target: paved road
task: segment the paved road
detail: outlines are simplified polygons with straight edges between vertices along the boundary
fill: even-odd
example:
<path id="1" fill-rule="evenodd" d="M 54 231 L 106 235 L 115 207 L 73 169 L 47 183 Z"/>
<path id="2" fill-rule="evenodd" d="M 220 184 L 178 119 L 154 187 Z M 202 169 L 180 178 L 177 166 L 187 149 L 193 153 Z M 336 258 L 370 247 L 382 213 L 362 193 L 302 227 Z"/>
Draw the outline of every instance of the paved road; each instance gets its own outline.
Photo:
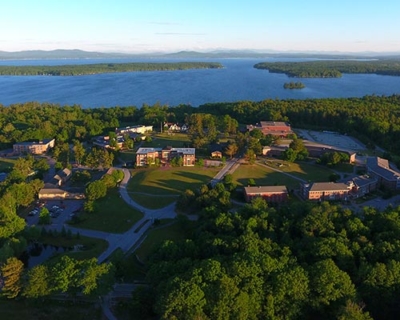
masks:
<path id="1" fill-rule="evenodd" d="M 240 164 L 239 165 L 240 158 L 235 158 L 228 160 L 225 165 L 214 177 L 211 181 L 210 183 L 212 187 L 216 186 L 214 185 L 220 182 L 227 173 L 233 170 L 234 171 Z"/>

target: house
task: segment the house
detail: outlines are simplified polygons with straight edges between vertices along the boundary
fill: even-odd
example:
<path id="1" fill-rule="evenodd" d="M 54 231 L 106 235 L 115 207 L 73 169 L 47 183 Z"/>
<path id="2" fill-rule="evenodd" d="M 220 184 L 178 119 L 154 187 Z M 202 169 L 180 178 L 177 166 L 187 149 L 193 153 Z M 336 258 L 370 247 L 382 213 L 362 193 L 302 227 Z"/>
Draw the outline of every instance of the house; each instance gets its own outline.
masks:
<path id="1" fill-rule="evenodd" d="M 169 131 L 172 132 L 180 132 L 181 130 L 181 125 L 180 127 L 177 123 L 165 122 L 164 125 L 164 129 Z"/>
<path id="2" fill-rule="evenodd" d="M 225 150 L 228 145 L 228 143 L 212 143 L 211 145 L 210 143 L 208 150 L 209 148 L 210 153 L 212 158 L 217 158 L 222 159 L 224 148 Z"/>
<path id="3" fill-rule="evenodd" d="M 327 200 L 346 200 L 349 198 L 351 187 L 344 183 L 324 182 L 316 182 L 314 183 L 305 183 L 301 184 L 300 189 L 300 193 L 303 198 L 307 200 L 318 200 L 322 201 Z"/>
<path id="4" fill-rule="evenodd" d="M 264 135 L 271 135 L 283 138 L 283 137 L 287 137 L 288 134 L 293 134 L 290 124 L 289 124 L 285 122 L 265 121 L 260 121 L 260 123 L 255 125 L 256 126 L 251 125 L 247 125 L 246 127 L 247 131 L 251 131 L 255 129 L 257 129 L 261 130 Z"/>
<path id="5" fill-rule="evenodd" d="M 222 157 L 222 152 L 220 151 L 214 151 L 212 152 L 211 153 L 211 157 L 213 158 L 217 158 L 221 159 Z"/>
<path id="6" fill-rule="evenodd" d="M 54 177 L 54 181 L 56 185 L 60 186 L 64 184 L 70 179 L 72 175 L 72 171 L 70 169 L 66 168 L 65 168 L 61 170 L 57 172 L 57 173 Z"/>
<path id="7" fill-rule="evenodd" d="M 13 146 L 13 152 L 18 154 L 23 153 L 29 153 L 37 155 L 39 154 L 43 154 L 47 152 L 52 148 L 54 147 L 55 143 L 55 139 L 46 139 L 36 142 L 25 142 L 15 143 Z"/>
<path id="8" fill-rule="evenodd" d="M 378 157 L 368 157 L 366 163 L 367 171 L 370 176 L 377 178 L 377 183 L 378 187 L 384 187 L 391 190 L 396 190 L 400 189 L 400 172 L 393 168 L 390 164 L 388 160 Z"/>
<path id="9" fill-rule="evenodd" d="M 38 196 L 39 200 L 75 200 L 84 199 L 85 197 L 84 190 L 77 188 L 71 188 L 65 189 L 61 188 L 49 183 L 46 183 L 44 187 L 39 191 Z"/>
<path id="10" fill-rule="evenodd" d="M 157 158 L 159 159 L 161 164 L 165 164 L 170 162 L 173 159 L 177 157 L 181 157 L 183 161 L 183 166 L 194 166 L 195 162 L 195 148 L 175 148 L 167 146 L 163 148 L 139 148 L 136 154 L 136 166 L 145 166 L 149 164 L 153 164 Z"/>
<path id="11" fill-rule="evenodd" d="M 268 202 L 275 203 L 280 203 L 286 201 L 288 198 L 288 192 L 286 186 L 249 186 L 244 188 L 244 194 L 246 202 L 250 202 L 253 199 L 257 197 L 261 197 Z"/>

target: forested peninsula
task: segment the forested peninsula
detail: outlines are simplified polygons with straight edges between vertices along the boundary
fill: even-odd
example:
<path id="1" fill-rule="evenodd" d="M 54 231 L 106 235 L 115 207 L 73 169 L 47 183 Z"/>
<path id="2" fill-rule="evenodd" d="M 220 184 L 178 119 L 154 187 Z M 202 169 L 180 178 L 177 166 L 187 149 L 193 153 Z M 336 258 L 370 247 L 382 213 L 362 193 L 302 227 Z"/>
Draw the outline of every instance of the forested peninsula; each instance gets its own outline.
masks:
<path id="1" fill-rule="evenodd" d="M 290 77 L 305 78 L 338 78 L 342 76 L 342 73 L 355 74 L 376 74 L 383 75 L 400 76 L 400 60 L 380 60 L 366 61 L 344 60 L 325 60 L 321 61 L 293 62 L 264 62 L 254 65 L 254 68 L 259 69 L 266 69 L 273 73 L 284 73 Z"/>
<path id="2" fill-rule="evenodd" d="M 46 65 L 38 66 L 0 66 L 0 75 L 31 76 L 67 76 L 88 75 L 106 73 L 128 72 L 145 71 L 165 71 L 176 70 L 199 69 L 213 69 L 224 68 L 220 63 L 208 62 L 178 62 L 176 63 L 107 63 L 93 64 L 71 65 L 66 65 L 50 66 Z"/>

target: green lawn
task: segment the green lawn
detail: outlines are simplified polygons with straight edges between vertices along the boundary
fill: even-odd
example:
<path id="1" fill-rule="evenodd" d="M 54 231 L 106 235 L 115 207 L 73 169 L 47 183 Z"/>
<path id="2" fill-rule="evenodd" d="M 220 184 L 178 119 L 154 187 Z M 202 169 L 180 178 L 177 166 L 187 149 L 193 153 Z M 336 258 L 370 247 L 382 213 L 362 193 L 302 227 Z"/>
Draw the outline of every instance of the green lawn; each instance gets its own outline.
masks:
<path id="1" fill-rule="evenodd" d="M 294 163 L 288 162 L 281 160 L 273 160 L 271 161 L 267 160 L 267 164 L 272 167 L 285 172 L 289 173 L 302 179 L 307 181 L 316 182 L 324 182 L 329 181 L 329 176 L 335 172 L 326 167 L 312 164 L 308 163 Z"/>
<path id="2" fill-rule="evenodd" d="M 142 206 L 151 209 L 157 209 L 162 208 L 167 206 L 178 199 L 178 196 L 158 196 L 154 195 L 152 196 L 140 194 L 130 194 L 131 198 L 136 202 Z"/>
<path id="3" fill-rule="evenodd" d="M 146 238 L 141 245 L 135 252 L 141 261 L 145 262 L 150 254 L 165 240 L 180 240 L 184 238 L 184 232 L 182 232 L 180 225 L 176 223 L 162 227 L 160 227 L 149 231 Z"/>
<path id="4" fill-rule="evenodd" d="M 105 198 L 100 199 L 95 202 L 95 212 L 91 213 L 83 213 L 80 215 L 81 221 L 78 223 L 72 225 L 79 228 L 98 230 L 113 233 L 123 233 L 130 229 L 136 222 L 142 218 L 142 213 L 129 206 L 120 196 L 117 188 L 109 190 Z"/>
<path id="5" fill-rule="evenodd" d="M 194 190 L 203 184 L 207 184 L 218 172 L 220 168 L 188 167 L 172 167 L 170 168 L 158 168 L 136 169 L 131 172 L 132 176 L 128 185 L 128 190 L 131 194 L 137 192 L 160 196 L 171 195 L 178 195 L 188 189 Z M 173 198 L 172 201 L 177 200 Z"/>
<path id="6" fill-rule="evenodd" d="M 163 147 L 167 146 L 178 147 L 183 147 L 189 143 L 189 139 L 187 134 L 181 133 L 170 133 L 172 134 L 164 133 L 160 133 L 152 136 L 152 141 L 150 142 L 143 142 L 142 146 L 145 147 Z"/>
<path id="7" fill-rule="evenodd" d="M 336 165 L 331 168 L 337 171 L 344 173 L 353 173 L 354 169 L 354 165 L 353 165 L 349 163 L 340 163 Z"/>
<path id="8" fill-rule="evenodd" d="M 254 179 L 257 186 L 258 185 L 272 186 L 275 185 L 284 185 L 290 188 L 298 188 L 300 181 L 278 172 L 273 171 L 273 170 L 261 165 L 255 164 L 253 165 L 241 165 L 233 174 L 233 179 L 238 185 L 243 186 L 247 186 L 249 179 Z"/>
<path id="9" fill-rule="evenodd" d="M 84 249 L 82 251 L 72 252 L 71 251 L 60 254 L 61 255 L 67 255 L 73 258 L 80 260 L 87 259 L 95 257 L 96 258 L 103 252 L 107 249 L 108 245 L 107 241 L 102 239 L 91 238 L 82 236 L 77 240 L 75 233 L 70 240 L 65 237 L 59 236 L 55 237 L 47 235 L 40 237 L 38 241 L 41 243 L 55 246 L 64 247 L 72 247 L 79 244 L 84 246 Z"/>
<path id="10" fill-rule="evenodd" d="M 7 172 L 11 171 L 16 161 L 16 159 L 2 158 L 0 158 L 0 172 Z"/>

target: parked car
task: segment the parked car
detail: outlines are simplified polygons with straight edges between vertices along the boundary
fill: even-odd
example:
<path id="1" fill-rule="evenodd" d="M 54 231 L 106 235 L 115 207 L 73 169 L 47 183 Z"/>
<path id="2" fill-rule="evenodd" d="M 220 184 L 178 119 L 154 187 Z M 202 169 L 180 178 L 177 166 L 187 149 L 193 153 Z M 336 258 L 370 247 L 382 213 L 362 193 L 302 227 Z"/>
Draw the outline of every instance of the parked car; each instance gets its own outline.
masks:
<path id="1" fill-rule="evenodd" d="M 39 211 L 35 209 L 31 211 L 30 211 L 28 215 L 31 216 L 32 216 L 36 215 Z"/>

